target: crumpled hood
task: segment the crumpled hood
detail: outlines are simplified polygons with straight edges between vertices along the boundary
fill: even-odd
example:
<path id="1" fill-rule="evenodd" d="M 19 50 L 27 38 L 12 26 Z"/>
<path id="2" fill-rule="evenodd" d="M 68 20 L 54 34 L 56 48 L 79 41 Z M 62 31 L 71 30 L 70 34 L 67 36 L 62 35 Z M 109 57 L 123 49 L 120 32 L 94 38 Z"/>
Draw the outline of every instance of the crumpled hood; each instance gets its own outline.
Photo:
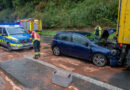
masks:
<path id="1" fill-rule="evenodd" d="M 16 35 L 9 35 L 12 37 L 19 40 L 28 39 L 29 39 L 31 35 L 28 33 L 24 34 L 20 34 Z"/>

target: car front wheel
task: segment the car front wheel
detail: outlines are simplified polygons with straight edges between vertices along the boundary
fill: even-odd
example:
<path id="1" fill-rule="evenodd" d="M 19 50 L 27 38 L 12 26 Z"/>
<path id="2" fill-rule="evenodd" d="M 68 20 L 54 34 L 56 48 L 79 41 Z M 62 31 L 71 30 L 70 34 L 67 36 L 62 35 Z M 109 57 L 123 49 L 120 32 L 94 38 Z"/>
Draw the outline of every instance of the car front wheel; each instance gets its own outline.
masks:
<path id="1" fill-rule="evenodd" d="M 10 44 L 8 42 L 7 47 L 8 51 L 11 51 L 12 50 Z"/>
<path id="2" fill-rule="evenodd" d="M 59 47 L 55 46 L 54 48 L 53 46 L 53 54 L 57 56 L 60 56 L 61 54 Z"/>
<path id="3" fill-rule="evenodd" d="M 101 54 L 95 54 L 92 59 L 93 63 L 97 66 L 101 67 L 106 65 L 107 64 L 107 60 L 105 56 Z"/>

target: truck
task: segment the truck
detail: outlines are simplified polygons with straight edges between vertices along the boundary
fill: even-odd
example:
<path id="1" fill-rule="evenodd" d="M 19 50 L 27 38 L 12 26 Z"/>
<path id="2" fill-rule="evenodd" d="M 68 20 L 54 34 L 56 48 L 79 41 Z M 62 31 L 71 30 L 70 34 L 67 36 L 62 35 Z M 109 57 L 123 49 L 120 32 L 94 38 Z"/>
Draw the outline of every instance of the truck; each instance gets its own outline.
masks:
<path id="1" fill-rule="evenodd" d="M 42 21 L 40 19 L 28 18 L 29 19 L 25 19 L 17 20 L 16 23 L 18 24 L 26 30 L 31 32 L 35 30 L 36 31 L 42 31 Z"/>
<path id="2" fill-rule="evenodd" d="M 130 65 L 130 0 L 119 0 L 118 16 L 117 26 L 116 35 L 117 39 L 117 43 L 118 43 L 120 47 L 119 46 L 120 50 L 120 55 L 119 64 L 121 64 L 125 62 L 127 65 Z"/>
<path id="3" fill-rule="evenodd" d="M 119 0 L 118 15 L 117 24 L 117 28 L 116 30 L 112 29 L 104 30 L 102 34 L 101 39 L 102 39 L 106 40 L 102 42 L 104 43 L 101 43 L 101 45 L 106 47 L 108 48 L 112 48 L 110 49 L 115 50 L 115 55 L 119 57 L 118 64 L 119 65 L 125 65 L 123 64 L 130 66 L 130 0 Z M 108 37 L 110 36 L 110 32 L 113 32 L 111 33 L 116 32 L 113 36 L 115 36 L 111 41 L 107 39 L 109 39 Z"/>

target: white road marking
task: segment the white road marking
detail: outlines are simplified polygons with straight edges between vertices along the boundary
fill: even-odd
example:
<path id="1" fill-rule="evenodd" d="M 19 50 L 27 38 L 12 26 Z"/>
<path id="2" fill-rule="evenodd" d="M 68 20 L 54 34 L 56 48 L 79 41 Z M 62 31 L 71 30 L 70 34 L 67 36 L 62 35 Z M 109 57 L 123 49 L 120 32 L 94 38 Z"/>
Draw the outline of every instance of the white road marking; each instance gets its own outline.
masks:
<path id="1" fill-rule="evenodd" d="M 76 77 L 89 82 L 98 86 L 103 87 L 109 90 L 124 90 L 122 88 L 118 88 L 118 87 L 111 85 L 107 83 L 102 82 L 100 81 L 87 76 L 81 75 L 77 73 L 72 72 L 72 75 Z M 64 70 L 53 65 L 46 62 L 40 60 L 36 60 L 32 58 L 26 57 L 25 55 L 25 59 L 26 58 L 36 62 L 49 67 L 53 68 L 57 70 L 67 71 L 68 70 Z"/>
<path id="2" fill-rule="evenodd" d="M 22 90 L 22 89 L 14 84 L 13 81 L 6 76 L 5 79 L 13 86 L 13 90 Z"/>

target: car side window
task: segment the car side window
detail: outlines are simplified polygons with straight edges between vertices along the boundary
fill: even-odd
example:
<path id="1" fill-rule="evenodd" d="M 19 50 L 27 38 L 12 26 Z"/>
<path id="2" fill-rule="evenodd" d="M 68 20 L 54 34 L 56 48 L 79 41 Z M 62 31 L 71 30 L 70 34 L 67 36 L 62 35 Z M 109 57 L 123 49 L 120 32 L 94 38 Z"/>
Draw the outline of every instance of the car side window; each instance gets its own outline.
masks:
<path id="1" fill-rule="evenodd" d="M 70 41 L 70 34 L 60 34 L 57 39 L 60 40 L 66 41 Z"/>
<path id="2" fill-rule="evenodd" d="M 87 43 L 87 39 L 86 41 L 85 37 L 83 37 L 77 34 L 73 34 L 72 36 L 72 40 L 75 44 L 76 43 L 84 45 Z"/>
<path id="3" fill-rule="evenodd" d="M 4 27 L 3 29 L 3 34 L 7 36 L 7 33 Z"/>
<path id="4" fill-rule="evenodd" d="M 2 28 L 0 28 L 0 35 L 2 35 Z"/>

